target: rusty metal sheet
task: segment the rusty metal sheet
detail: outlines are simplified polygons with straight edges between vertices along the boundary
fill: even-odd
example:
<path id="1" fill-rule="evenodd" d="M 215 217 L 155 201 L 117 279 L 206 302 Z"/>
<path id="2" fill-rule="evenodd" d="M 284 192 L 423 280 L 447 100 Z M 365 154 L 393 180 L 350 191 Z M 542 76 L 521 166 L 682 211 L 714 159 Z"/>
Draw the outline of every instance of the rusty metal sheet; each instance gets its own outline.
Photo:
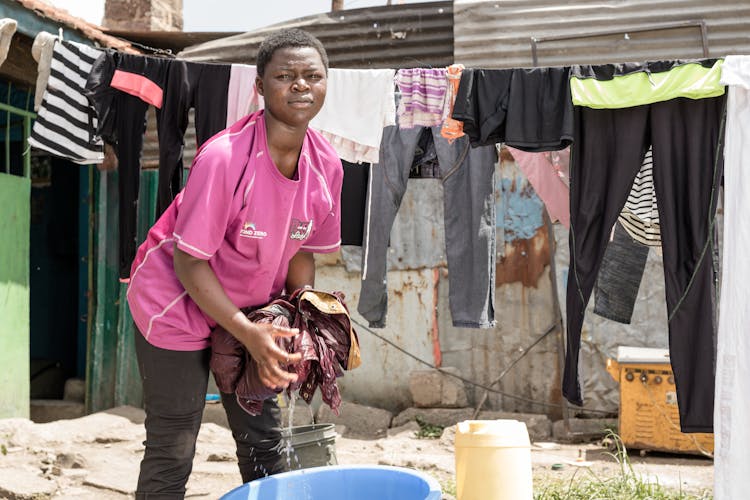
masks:
<path id="1" fill-rule="evenodd" d="M 435 326 L 435 298 L 434 273 L 432 269 L 393 271 L 389 273 L 388 311 L 386 328 L 373 330 L 378 334 L 427 362 L 435 363 L 433 333 Z M 355 370 L 346 373 L 338 382 L 345 399 L 398 412 L 411 405 L 411 397 L 408 384 L 410 371 L 425 368 L 422 364 L 407 356 L 368 332 L 356 326 L 362 353 L 362 365 Z M 360 282 L 358 274 L 348 272 L 341 266 L 320 266 L 316 274 L 316 286 L 327 290 L 340 290 L 344 292 L 352 317 L 364 325 L 369 324 L 356 311 L 356 305 L 359 299 Z"/>
<path id="2" fill-rule="evenodd" d="M 442 183 L 437 179 L 410 179 L 392 228 L 388 253 L 388 270 L 420 269 L 446 266 L 443 196 Z M 362 256 L 360 247 L 349 247 L 342 252 L 347 269 L 354 272 L 361 272 L 361 262 Z"/>
<path id="3" fill-rule="evenodd" d="M 496 282 L 498 286 L 507 283 L 520 282 L 529 287 L 536 287 L 539 280 L 550 261 L 550 245 L 544 222 L 544 205 L 507 150 L 503 148 L 500 152 L 500 162 L 496 171 L 495 182 L 497 245 L 498 251 L 496 265 Z"/>
<path id="4" fill-rule="evenodd" d="M 495 313 L 497 325 L 494 329 L 480 330 L 453 327 L 450 321 L 447 280 L 441 281 L 438 312 L 441 346 L 444 366 L 456 366 L 469 379 L 488 386 L 540 336 L 548 329 L 554 319 L 548 266 L 536 287 L 528 287 L 519 282 L 501 284 L 496 287 Z M 495 388 L 514 395 L 548 404 L 559 404 L 561 372 L 558 361 L 557 342 L 555 335 L 550 334 L 513 367 Z M 508 411 L 556 414 L 556 408 L 530 403 L 491 392 L 485 405 L 484 409 L 500 409 Z M 471 405 L 476 404 L 484 391 L 480 388 L 469 386 L 468 392 Z"/>

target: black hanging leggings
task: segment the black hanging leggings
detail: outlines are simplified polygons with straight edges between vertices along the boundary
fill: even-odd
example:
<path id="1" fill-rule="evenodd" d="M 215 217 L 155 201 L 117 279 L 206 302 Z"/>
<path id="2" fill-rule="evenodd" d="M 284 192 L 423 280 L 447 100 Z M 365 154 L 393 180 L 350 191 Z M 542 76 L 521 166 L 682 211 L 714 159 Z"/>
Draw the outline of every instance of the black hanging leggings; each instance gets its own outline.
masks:
<path id="1" fill-rule="evenodd" d="M 578 375 L 579 349 L 584 312 L 596 280 L 611 230 L 623 206 L 649 146 L 653 145 L 654 179 L 661 227 L 667 308 L 669 321 L 669 351 L 676 384 L 682 432 L 712 432 L 715 370 L 715 284 L 712 260 L 713 222 L 723 166 L 721 139 L 725 97 L 694 100 L 681 98 L 653 104 L 622 109 L 597 109 L 575 107 L 575 135 L 571 158 L 571 213 L 570 246 L 571 263 L 567 286 L 567 349 L 562 394 L 573 403 L 581 406 L 582 399 Z"/>
<path id="2" fill-rule="evenodd" d="M 188 125 L 190 108 L 195 110 L 196 148 L 225 128 L 227 112 L 228 90 L 231 68 L 231 64 L 195 63 L 177 59 L 171 61 L 167 75 L 162 108 L 157 118 L 159 145 L 159 174 L 156 215 L 160 216 L 182 188 L 184 139 Z"/>
<path id="3" fill-rule="evenodd" d="M 162 214 L 182 187 L 184 138 L 188 124 L 190 109 L 195 109 L 196 147 L 225 128 L 227 111 L 227 92 L 231 68 L 229 64 L 194 63 L 176 59 L 166 59 L 121 53 L 109 50 L 102 54 L 94 63 L 86 84 L 86 95 L 95 107 L 99 121 L 97 133 L 115 147 L 119 163 L 119 278 L 128 278 L 137 247 L 137 220 L 141 166 L 141 155 L 146 127 L 146 114 L 149 103 L 157 106 L 156 112 L 159 148 L 159 174 L 156 219 Z M 116 71 L 139 76 L 150 83 L 124 91 L 110 86 Z M 161 103 L 149 102 L 158 93 Z"/>

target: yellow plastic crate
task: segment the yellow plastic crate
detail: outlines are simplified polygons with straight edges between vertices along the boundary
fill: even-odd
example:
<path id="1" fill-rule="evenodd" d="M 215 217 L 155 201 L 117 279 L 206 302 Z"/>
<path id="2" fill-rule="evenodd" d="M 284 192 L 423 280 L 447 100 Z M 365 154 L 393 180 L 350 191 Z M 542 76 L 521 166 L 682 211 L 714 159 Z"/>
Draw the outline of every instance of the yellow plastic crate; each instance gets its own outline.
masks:
<path id="1" fill-rule="evenodd" d="M 617 360 L 607 359 L 607 370 L 620 387 L 619 434 L 626 448 L 692 454 L 712 454 L 714 449 L 713 433 L 682 433 L 680 429 L 676 390 L 668 350 L 662 349 L 627 347 L 618 347 Z"/>

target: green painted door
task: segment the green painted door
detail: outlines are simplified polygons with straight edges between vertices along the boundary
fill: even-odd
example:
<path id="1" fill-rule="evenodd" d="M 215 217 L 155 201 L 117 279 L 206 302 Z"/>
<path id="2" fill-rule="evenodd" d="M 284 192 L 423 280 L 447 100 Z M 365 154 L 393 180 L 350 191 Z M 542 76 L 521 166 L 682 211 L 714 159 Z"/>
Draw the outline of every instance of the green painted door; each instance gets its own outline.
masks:
<path id="1" fill-rule="evenodd" d="M 0 173 L 0 198 L 3 213 L 0 217 L 0 368 L 0 418 L 17 417 L 29 418 L 29 394 L 30 388 L 29 355 L 29 245 L 30 223 L 30 178 Z"/>

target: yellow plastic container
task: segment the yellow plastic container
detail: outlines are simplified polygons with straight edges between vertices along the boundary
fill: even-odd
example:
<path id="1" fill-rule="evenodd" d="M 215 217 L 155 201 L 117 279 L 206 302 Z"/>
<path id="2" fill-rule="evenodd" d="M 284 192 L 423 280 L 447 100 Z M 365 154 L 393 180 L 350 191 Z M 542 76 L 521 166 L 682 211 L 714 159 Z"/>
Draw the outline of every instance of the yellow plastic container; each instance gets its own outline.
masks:
<path id="1" fill-rule="evenodd" d="M 457 500 L 531 500 L 533 495 L 530 441 L 525 423 L 515 420 L 470 420 L 458 423 L 455 438 L 455 453 Z"/>

